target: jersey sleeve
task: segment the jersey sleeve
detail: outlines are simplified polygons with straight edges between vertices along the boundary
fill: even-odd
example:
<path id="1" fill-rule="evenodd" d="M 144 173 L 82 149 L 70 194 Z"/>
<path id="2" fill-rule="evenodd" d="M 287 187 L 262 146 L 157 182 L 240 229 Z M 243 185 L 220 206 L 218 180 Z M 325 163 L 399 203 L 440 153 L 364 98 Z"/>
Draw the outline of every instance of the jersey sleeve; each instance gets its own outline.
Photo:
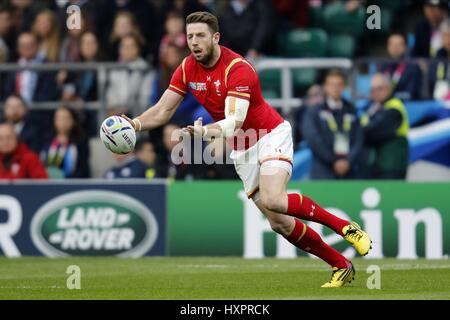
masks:
<path id="1" fill-rule="evenodd" d="M 184 67 L 185 59 L 182 64 L 180 64 L 173 74 L 168 89 L 184 97 L 187 92 L 186 80 L 185 65 Z"/>
<path id="2" fill-rule="evenodd" d="M 246 61 L 241 61 L 231 68 L 229 73 L 226 77 L 227 95 L 228 96 L 244 99 L 250 101 L 252 89 L 255 82 L 256 72 L 252 66 Z"/>

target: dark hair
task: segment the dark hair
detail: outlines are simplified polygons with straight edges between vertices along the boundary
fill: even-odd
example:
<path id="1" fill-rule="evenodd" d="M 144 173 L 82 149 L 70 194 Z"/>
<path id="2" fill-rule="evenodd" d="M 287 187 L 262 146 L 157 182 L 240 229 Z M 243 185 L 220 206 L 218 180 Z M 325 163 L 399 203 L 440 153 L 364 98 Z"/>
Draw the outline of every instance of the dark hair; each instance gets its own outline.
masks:
<path id="1" fill-rule="evenodd" d="M 122 10 L 117 13 L 114 19 L 112 30 L 109 39 L 109 43 L 113 43 L 117 40 L 121 40 L 117 38 L 114 32 L 114 27 L 118 18 L 122 16 L 128 18 L 130 21 L 132 25 L 133 29 L 131 33 L 135 34 L 139 39 L 140 39 L 141 43 L 145 43 L 145 39 L 142 34 L 142 32 L 136 19 L 136 16 L 132 13 L 130 11 Z"/>
<path id="2" fill-rule="evenodd" d="M 218 19 L 212 14 L 208 12 L 204 11 L 199 11 L 201 12 L 194 12 L 187 16 L 186 21 L 186 25 L 193 23 L 203 23 L 207 24 L 209 28 L 212 32 L 213 34 L 217 32 L 219 32 L 219 26 Z"/>
<path id="3" fill-rule="evenodd" d="M 121 44 L 125 39 L 130 38 L 133 40 L 138 49 L 139 53 L 142 51 L 143 43 L 140 37 L 135 33 L 130 33 L 123 37 L 120 41 Z"/>
<path id="4" fill-rule="evenodd" d="M 72 143 L 77 143 L 81 141 L 84 136 L 82 127 L 81 127 L 78 115 L 77 113 L 74 109 L 69 107 L 65 105 L 58 107 L 55 111 L 53 119 L 54 119 L 57 111 L 63 109 L 67 110 L 71 116 L 71 117 L 73 121 L 73 126 L 69 134 L 69 142 Z M 53 133 L 55 136 L 56 134 L 56 128 L 53 120 Z"/>
<path id="5" fill-rule="evenodd" d="M 174 18 L 181 19 L 182 21 L 183 17 L 183 16 L 179 11 L 175 10 L 171 10 L 173 11 L 169 11 L 166 15 L 165 20 L 166 21 L 169 19 Z"/>
<path id="6" fill-rule="evenodd" d="M 0 13 L 7 13 L 12 14 L 12 10 L 11 7 L 5 4 L 1 4 L 0 7 Z"/>
<path id="7" fill-rule="evenodd" d="M 448 0 L 425 0 L 425 1 L 424 5 L 427 6 L 439 7 L 442 10 L 449 10 L 449 5 Z"/>
<path id="8" fill-rule="evenodd" d="M 343 83 L 347 83 L 347 77 L 345 73 L 342 70 L 338 69 L 333 68 L 335 69 L 330 69 L 326 74 L 324 79 L 324 83 L 329 77 L 339 77 L 345 82 Z"/>
<path id="9" fill-rule="evenodd" d="M 138 152 L 142 151 L 145 145 L 148 144 L 150 144 L 154 149 L 154 146 L 152 142 L 147 139 L 146 139 L 140 138 L 142 139 L 138 139 L 135 145 L 135 151 Z"/>
<path id="10" fill-rule="evenodd" d="M 392 37 L 393 36 L 397 36 L 401 37 L 404 41 L 406 43 L 407 43 L 407 39 L 405 34 L 400 31 L 394 31 L 389 34 L 388 39 Z"/>

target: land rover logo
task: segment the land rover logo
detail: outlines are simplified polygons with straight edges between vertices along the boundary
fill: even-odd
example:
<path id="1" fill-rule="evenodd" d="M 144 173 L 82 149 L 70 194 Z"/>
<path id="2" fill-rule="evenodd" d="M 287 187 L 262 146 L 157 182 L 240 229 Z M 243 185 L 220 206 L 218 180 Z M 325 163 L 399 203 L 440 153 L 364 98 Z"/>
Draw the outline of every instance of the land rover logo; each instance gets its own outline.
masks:
<path id="1" fill-rule="evenodd" d="M 132 197 L 116 192 L 97 190 L 86 190 L 66 194 L 55 198 L 46 203 L 38 209 L 31 222 L 31 236 L 34 243 L 39 250 L 47 256 L 94 255 L 100 256 L 115 255 L 125 257 L 138 257 L 143 255 L 151 249 L 157 237 L 158 229 L 157 222 L 152 212 L 144 205 Z"/>

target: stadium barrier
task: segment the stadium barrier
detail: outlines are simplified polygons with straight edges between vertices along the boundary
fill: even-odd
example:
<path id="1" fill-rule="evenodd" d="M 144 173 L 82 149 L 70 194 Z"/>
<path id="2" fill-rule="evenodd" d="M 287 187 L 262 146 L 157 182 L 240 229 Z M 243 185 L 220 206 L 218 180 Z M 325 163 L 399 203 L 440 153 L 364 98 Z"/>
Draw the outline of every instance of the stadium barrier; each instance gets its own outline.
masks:
<path id="1" fill-rule="evenodd" d="M 294 96 L 293 71 L 301 69 L 318 69 L 339 68 L 347 71 L 349 75 L 349 90 L 345 92 L 346 97 L 354 100 L 367 98 L 369 94 L 370 79 L 379 67 L 388 63 L 396 62 L 396 60 L 380 58 L 360 58 L 351 60 L 346 58 L 273 58 L 267 57 L 254 60 L 253 63 L 257 71 L 279 70 L 281 74 L 280 79 L 280 97 L 270 97 L 266 99 L 269 104 L 282 110 L 283 115 L 290 121 L 293 116 L 292 111 L 304 105 L 303 98 Z M 65 104 L 75 107 L 83 107 L 87 109 L 99 111 L 99 123 L 105 117 L 107 107 L 105 99 L 105 94 L 108 83 L 108 76 L 111 70 L 126 69 L 131 70 L 129 65 L 123 63 L 107 62 L 98 63 L 50 63 L 30 65 L 25 66 L 12 63 L 0 64 L 0 73 L 14 72 L 23 70 L 44 71 L 51 71 L 56 72 L 62 70 L 69 72 L 77 72 L 93 70 L 97 73 L 97 94 L 99 98 L 97 101 L 85 102 L 73 101 Z M 424 80 L 429 78 L 427 66 L 438 61 L 430 59 L 410 59 L 409 62 L 414 62 L 421 66 Z M 56 101 L 33 103 L 29 106 L 34 110 L 47 109 L 54 109 L 61 104 Z M 135 101 L 130 103 L 130 110 L 136 113 L 142 112 L 149 105 L 142 105 L 135 96 Z M 421 91 L 423 96 L 428 96 L 428 82 L 423 80 Z M 153 67 L 139 67 L 133 66 L 132 70 L 143 72 L 151 71 Z M 317 77 L 314 81 L 320 81 Z M 0 103 L 0 109 L 4 104 Z"/>
<path id="2" fill-rule="evenodd" d="M 139 257 L 145 255 L 164 255 L 166 251 L 166 189 L 165 182 L 149 183 L 141 180 L 104 182 L 106 181 L 74 180 L 57 182 L 20 182 L 9 184 L 0 184 L 0 217 L 5 216 L 0 221 L 0 252 L 7 257 L 19 257 L 25 255 L 45 255 L 51 257 L 57 257 L 73 255 L 87 255 L 102 256 L 115 255 L 123 257 Z"/>
<path id="3" fill-rule="evenodd" d="M 94 110 L 98 111 L 98 123 L 99 127 L 107 113 L 106 89 L 109 83 L 108 78 L 111 71 L 124 69 L 142 72 L 142 73 L 153 70 L 151 67 L 131 66 L 125 63 L 108 62 L 94 63 L 86 63 L 74 62 L 72 63 L 51 63 L 27 65 L 23 65 L 11 63 L 5 64 L 0 64 L 0 72 L 5 74 L 25 70 L 40 72 L 56 72 L 61 71 L 72 72 L 95 71 L 97 80 L 97 92 L 98 100 L 86 102 L 82 101 L 68 101 L 63 104 L 75 108 L 82 108 L 88 110 Z M 61 105 L 61 101 L 45 101 L 41 102 L 34 102 L 29 104 L 30 110 L 51 110 L 55 109 Z M 130 109 L 136 113 L 144 111 L 149 105 L 141 105 L 136 96 L 131 98 Z M 0 103 L 0 109 L 3 109 L 3 103 Z"/>
<path id="4" fill-rule="evenodd" d="M 262 58 L 254 61 L 254 65 L 257 71 L 274 70 L 281 70 L 281 75 L 280 80 L 281 94 L 280 98 L 270 98 L 266 99 L 270 105 L 281 108 L 283 115 L 288 116 L 293 108 L 297 108 L 303 106 L 303 100 L 295 97 L 293 83 L 293 71 L 296 69 L 317 69 L 338 68 L 346 70 L 350 70 L 353 66 L 353 62 L 351 60 L 342 58 L 305 58 L 301 59 L 271 58 Z"/>
<path id="5" fill-rule="evenodd" d="M 323 69 L 335 67 L 345 69 L 351 69 L 353 65 L 352 60 L 341 58 L 319 58 L 303 59 L 263 58 L 254 61 L 255 68 L 259 71 L 266 70 L 281 70 L 281 87 L 282 89 L 280 98 L 271 98 L 267 99 L 268 103 L 281 109 L 284 115 L 289 118 L 292 110 L 302 105 L 302 99 L 294 97 L 293 82 L 293 69 Z M 99 111 L 99 125 L 105 117 L 107 107 L 105 96 L 108 83 L 108 75 L 112 70 L 123 69 L 130 69 L 129 65 L 123 63 L 107 62 L 100 63 L 51 63 L 28 65 L 26 66 L 12 63 L 4 64 L 0 64 L 0 73 L 15 72 L 25 70 L 29 70 L 38 72 L 43 71 L 50 71 L 55 72 L 63 70 L 69 72 L 95 71 L 97 76 L 97 89 L 98 101 L 84 102 L 76 101 L 64 103 L 68 105 L 77 108 L 83 107 L 89 110 L 95 110 Z M 41 110 L 56 109 L 61 102 L 49 101 L 47 102 L 35 102 L 30 104 L 30 108 L 36 110 Z M 141 112 L 149 105 L 141 105 L 137 97 L 133 97 L 135 101 L 130 104 L 130 109 L 136 113 Z M 136 71 L 145 72 L 153 70 L 151 67 L 141 67 L 133 66 L 131 70 Z M 4 105 L 0 103 L 0 109 Z"/>
<path id="6" fill-rule="evenodd" d="M 366 258 L 395 257 L 401 259 L 414 259 L 421 257 L 432 259 L 448 258 L 450 251 L 450 202 L 448 198 L 449 183 L 412 183 L 388 181 L 384 182 L 363 181 L 359 182 L 310 182 L 302 183 L 294 182 L 289 185 L 290 191 L 306 193 L 339 217 L 358 222 L 372 236 L 373 249 Z M 195 183 L 177 183 L 170 185 L 168 196 L 168 234 L 170 255 L 217 256 L 243 256 L 247 258 L 259 258 L 270 256 L 281 258 L 293 258 L 307 255 L 288 243 L 283 237 L 272 232 L 269 224 L 252 202 L 247 199 L 240 182 L 197 182 Z M 342 238 L 316 223 L 307 223 L 321 235 L 326 242 L 343 252 L 349 259 L 355 255 L 355 251 Z"/>
<path id="7" fill-rule="evenodd" d="M 283 258 L 294 258 L 307 255 L 297 250 L 282 237 L 272 232 L 268 223 L 251 201 L 247 199 L 239 181 L 212 182 L 203 181 L 166 183 L 162 181 L 151 183 L 141 180 L 101 181 L 68 180 L 55 182 L 18 182 L 0 184 L 0 255 L 15 257 L 26 255 L 64 256 L 77 255 L 138 257 L 143 256 L 242 256 L 248 258 L 274 257 Z M 360 223 L 371 234 L 373 241 L 373 249 L 367 258 L 395 257 L 401 259 L 414 259 L 422 257 L 429 259 L 447 259 L 450 252 L 450 202 L 447 197 L 450 183 L 362 182 L 324 182 L 290 183 L 289 191 L 306 193 L 338 216 Z M 310 222 L 311 227 L 324 237 L 325 241 L 344 253 L 348 257 L 353 257 L 356 253 L 343 239 L 320 225 Z"/>

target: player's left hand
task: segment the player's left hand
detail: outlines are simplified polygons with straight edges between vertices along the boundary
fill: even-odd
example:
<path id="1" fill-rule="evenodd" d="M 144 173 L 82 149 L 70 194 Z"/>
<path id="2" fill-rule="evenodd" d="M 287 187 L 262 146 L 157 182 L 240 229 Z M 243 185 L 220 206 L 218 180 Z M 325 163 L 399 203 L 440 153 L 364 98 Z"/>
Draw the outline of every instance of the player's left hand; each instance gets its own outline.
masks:
<path id="1" fill-rule="evenodd" d="M 203 135 L 203 131 L 204 131 L 202 123 L 202 117 L 200 117 L 194 122 L 194 126 L 190 125 L 182 129 L 182 132 L 190 135 L 196 137 L 202 137 Z"/>

